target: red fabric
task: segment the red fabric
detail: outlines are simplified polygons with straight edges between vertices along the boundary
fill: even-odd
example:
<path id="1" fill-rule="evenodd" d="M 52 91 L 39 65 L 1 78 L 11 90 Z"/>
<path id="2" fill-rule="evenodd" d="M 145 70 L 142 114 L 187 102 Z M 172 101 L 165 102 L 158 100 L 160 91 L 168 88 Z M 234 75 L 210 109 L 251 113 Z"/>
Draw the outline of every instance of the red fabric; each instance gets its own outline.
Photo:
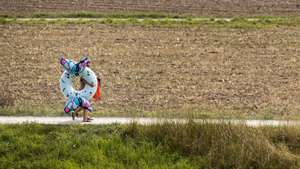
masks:
<path id="1" fill-rule="evenodd" d="M 93 100 L 99 101 L 97 100 L 101 100 L 101 81 L 98 77 L 97 79 L 97 90 L 93 97 L 95 99 Z"/>

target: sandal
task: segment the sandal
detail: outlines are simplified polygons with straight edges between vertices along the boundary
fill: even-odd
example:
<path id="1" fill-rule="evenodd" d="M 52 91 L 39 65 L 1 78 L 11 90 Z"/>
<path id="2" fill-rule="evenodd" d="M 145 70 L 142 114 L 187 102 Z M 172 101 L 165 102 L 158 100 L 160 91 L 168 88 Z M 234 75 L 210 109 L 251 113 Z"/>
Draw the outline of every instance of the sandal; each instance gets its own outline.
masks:
<path id="1" fill-rule="evenodd" d="M 88 119 L 85 121 L 82 122 L 91 122 L 91 120 L 89 119 Z"/>
<path id="2" fill-rule="evenodd" d="M 89 117 L 88 116 L 86 120 L 83 120 L 83 122 L 91 122 L 93 119 Z"/>

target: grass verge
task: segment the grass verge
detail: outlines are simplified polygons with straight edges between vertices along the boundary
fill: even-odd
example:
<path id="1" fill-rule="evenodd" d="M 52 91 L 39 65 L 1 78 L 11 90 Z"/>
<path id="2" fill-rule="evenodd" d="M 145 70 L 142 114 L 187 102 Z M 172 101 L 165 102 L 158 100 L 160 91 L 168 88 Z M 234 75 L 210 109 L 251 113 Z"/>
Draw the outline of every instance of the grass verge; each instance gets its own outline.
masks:
<path id="1" fill-rule="evenodd" d="M 181 109 L 154 110 L 152 111 L 140 110 L 137 108 L 129 108 L 125 110 L 121 110 L 117 108 L 108 107 L 110 108 L 96 106 L 91 114 L 95 117 L 143 117 L 166 118 L 183 118 L 206 119 L 239 119 L 244 120 L 248 119 L 271 120 L 300 120 L 300 116 L 297 114 L 289 114 L 287 115 L 275 114 L 267 110 L 254 114 L 231 110 L 226 110 L 224 109 L 221 111 L 217 109 L 210 108 L 190 107 L 192 108 L 185 107 Z M 63 104 L 47 105 L 35 105 L 27 104 L 29 105 L 7 106 L 0 106 L 0 116 L 69 116 L 63 112 Z"/>
<path id="2" fill-rule="evenodd" d="M 185 108 L 174 110 L 176 109 L 150 111 L 140 110 L 136 108 L 132 108 L 127 110 L 122 110 L 111 108 L 99 107 L 98 105 L 91 114 L 95 117 L 143 117 L 166 118 L 185 118 L 208 119 L 249 119 L 272 120 L 300 120 L 300 118 L 298 114 L 281 115 L 266 111 L 255 114 L 243 113 L 239 111 L 224 110 L 222 111 L 205 108 L 195 108 L 191 109 Z M 63 112 L 63 104 L 51 105 L 32 105 L 28 105 L 8 106 L 0 107 L 0 116 L 62 116 L 69 116 Z"/>
<path id="3" fill-rule="evenodd" d="M 191 16 L 187 16 L 170 14 L 161 12 L 137 12 L 139 11 L 133 12 L 107 12 L 103 13 L 99 12 L 84 11 L 80 11 L 78 12 L 63 12 L 65 13 L 59 12 L 40 12 L 28 13 L 20 14 L 16 13 L 6 14 L 0 14 L 0 17 L 7 18 L 180 18 L 193 17 Z"/>
<path id="4" fill-rule="evenodd" d="M 260 169 L 294 169 L 299 168 L 299 144 L 300 132 L 299 128 L 252 128 L 244 126 L 236 126 L 228 124 L 196 124 L 192 122 L 186 124 L 178 124 L 168 123 L 157 125 L 145 126 L 141 126 L 134 124 L 123 126 L 117 125 L 95 126 L 76 125 L 74 126 L 57 126 L 26 124 L 24 125 L 0 125 L 0 168 L 117 168 L 132 168 L 141 169 L 145 168 L 176 169 L 192 169 L 197 168 L 204 169 L 247 169 L 251 168 Z"/>
<path id="5" fill-rule="evenodd" d="M 264 17 L 248 18 L 244 17 L 232 18 L 185 18 L 169 18 L 165 17 L 159 18 L 152 17 L 148 18 L 131 17 L 127 18 L 117 17 L 93 18 L 8 18 L 2 17 L 0 20 L 0 24 L 23 24 L 27 25 L 46 24 L 57 24 L 61 25 L 76 24 L 88 24 L 86 25 L 95 24 L 122 25 L 147 26 L 172 27 L 202 27 L 200 26 L 223 28 L 254 29 L 283 26 L 291 26 L 298 27 L 300 24 L 300 17 Z"/>

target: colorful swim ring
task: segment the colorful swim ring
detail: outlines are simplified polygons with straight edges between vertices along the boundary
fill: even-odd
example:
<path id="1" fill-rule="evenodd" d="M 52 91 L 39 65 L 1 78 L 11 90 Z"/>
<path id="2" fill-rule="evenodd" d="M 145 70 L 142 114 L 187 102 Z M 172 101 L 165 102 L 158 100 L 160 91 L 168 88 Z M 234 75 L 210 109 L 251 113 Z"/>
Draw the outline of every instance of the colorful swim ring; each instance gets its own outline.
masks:
<path id="1" fill-rule="evenodd" d="M 94 84 L 93 87 L 86 85 L 85 86 L 82 90 L 78 91 L 73 88 L 73 84 L 72 82 L 74 78 L 76 75 L 69 72 L 70 71 L 65 70 L 62 75 L 60 79 L 60 87 L 61 91 L 66 98 L 74 97 L 75 96 L 79 96 L 83 97 L 88 100 L 92 99 L 92 98 L 95 93 L 97 89 L 97 78 L 95 74 L 89 67 L 86 67 L 77 75 L 83 78 L 88 82 L 92 84 Z"/>

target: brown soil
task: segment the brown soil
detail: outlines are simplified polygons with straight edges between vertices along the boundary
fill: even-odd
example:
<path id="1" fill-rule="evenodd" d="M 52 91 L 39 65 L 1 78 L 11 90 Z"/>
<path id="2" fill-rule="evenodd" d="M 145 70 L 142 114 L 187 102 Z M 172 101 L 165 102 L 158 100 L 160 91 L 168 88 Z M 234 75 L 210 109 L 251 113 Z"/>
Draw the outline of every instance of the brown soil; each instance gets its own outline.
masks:
<path id="1" fill-rule="evenodd" d="M 6 0 L 0 0 L 0 13 L 10 13 L 27 14 L 35 12 L 66 12 L 83 11 L 106 12 L 124 11 L 127 12 L 135 11 L 150 12 L 163 12 L 171 14 L 188 15 L 220 16 L 238 16 L 245 15 L 249 16 L 262 15 L 278 15 L 282 16 L 287 15 L 300 15 L 300 0 L 225 0 L 174 0 L 170 1 L 162 0 L 151 0 L 147 1 L 143 0 L 110 1 L 104 0 L 66 0 L 62 1 L 58 0 Z"/>
<path id="2" fill-rule="evenodd" d="M 199 28 L 163 28 L 128 26 L 119 26 L 97 25 L 88 26 L 82 25 L 72 25 L 62 26 L 56 25 L 42 26 L 0 25 L 0 75 L 1 97 L 13 98 L 15 104 L 23 104 L 28 102 L 32 104 L 50 104 L 63 103 L 64 100 L 59 90 L 59 80 L 62 70 L 58 62 L 59 53 L 66 53 L 68 57 L 77 60 L 84 54 L 88 54 L 92 61 L 92 69 L 96 72 L 103 75 L 104 82 L 103 91 L 103 103 L 95 105 L 111 110 L 132 111 L 140 110 L 145 111 L 167 110 L 188 111 L 206 110 L 213 111 L 227 111 L 251 113 L 269 112 L 275 114 L 296 114 L 300 109 L 300 32 L 298 28 L 286 27 L 261 30 L 217 29 Z"/>

